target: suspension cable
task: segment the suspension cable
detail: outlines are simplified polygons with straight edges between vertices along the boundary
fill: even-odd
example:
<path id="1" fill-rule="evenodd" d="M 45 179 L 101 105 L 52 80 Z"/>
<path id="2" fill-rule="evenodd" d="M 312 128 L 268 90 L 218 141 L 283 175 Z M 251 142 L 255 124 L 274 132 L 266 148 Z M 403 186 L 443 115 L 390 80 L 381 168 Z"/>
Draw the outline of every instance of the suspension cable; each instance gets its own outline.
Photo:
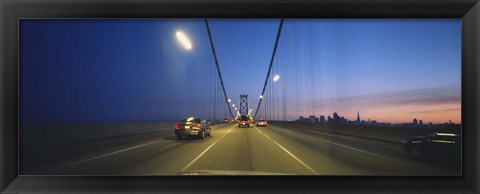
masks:
<path id="1" fill-rule="evenodd" d="M 284 20 L 285 19 L 281 19 L 280 22 L 279 28 L 278 30 L 276 39 L 272 56 L 270 62 L 269 67 L 264 85 L 261 95 L 263 96 L 263 98 L 260 98 L 260 100 L 257 107 L 254 117 L 254 121 L 255 119 L 257 114 L 264 96 L 264 94 L 268 81 L 273 64 L 273 63 L 275 56 L 279 40 L 281 33 L 282 28 Z"/>
<path id="2" fill-rule="evenodd" d="M 221 84 L 223 91 L 226 103 L 229 110 L 231 116 L 234 118 L 232 111 L 231 113 L 231 108 L 229 104 L 227 94 L 225 89 L 224 84 L 218 62 L 215 49 L 213 42 L 212 36 L 211 33 L 209 24 L 207 19 L 205 19 L 205 22 L 208 33 L 211 46 L 215 61 L 218 74 L 218 75 L 220 79 Z"/>

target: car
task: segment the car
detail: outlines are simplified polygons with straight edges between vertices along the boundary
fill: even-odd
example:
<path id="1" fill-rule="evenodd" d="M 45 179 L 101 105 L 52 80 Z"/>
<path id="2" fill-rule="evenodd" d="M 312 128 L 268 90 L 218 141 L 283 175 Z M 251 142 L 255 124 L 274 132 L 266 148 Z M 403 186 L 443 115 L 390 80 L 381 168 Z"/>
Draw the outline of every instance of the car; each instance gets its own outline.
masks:
<path id="1" fill-rule="evenodd" d="M 245 127 L 249 128 L 250 127 L 250 123 L 248 121 L 242 120 L 238 123 L 238 127 Z"/>
<path id="2" fill-rule="evenodd" d="M 250 124 L 248 116 L 243 115 L 241 116 L 240 116 L 238 124 L 238 127 L 245 127 L 249 128 L 250 126 Z"/>
<path id="3" fill-rule="evenodd" d="M 203 139 L 207 136 L 211 136 L 211 127 L 210 123 L 205 120 L 202 119 L 197 117 L 188 117 L 183 119 L 179 122 L 174 124 L 174 132 L 177 137 L 178 140 L 183 139 L 183 137 L 190 136 L 194 136 Z"/>
<path id="4" fill-rule="evenodd" d="M 257 121 L 257 126 L 263 126 L 267 127 L 268 126 L 268 122 L 265 120 L 261 119 Z"/>
<path id="5" fill-rule="evenodd" d="M 428 160 L 432 161 L 439 160 L 460 161 L 461 157 L 461 138 L 459 134 L 453 133 L 437 132 L 432 133 L 424 136 L 416 136 L 407 138 L 403 141 L 404 145 L 403 147 L 407 154 L 407 157 L 417 160 Z"/>

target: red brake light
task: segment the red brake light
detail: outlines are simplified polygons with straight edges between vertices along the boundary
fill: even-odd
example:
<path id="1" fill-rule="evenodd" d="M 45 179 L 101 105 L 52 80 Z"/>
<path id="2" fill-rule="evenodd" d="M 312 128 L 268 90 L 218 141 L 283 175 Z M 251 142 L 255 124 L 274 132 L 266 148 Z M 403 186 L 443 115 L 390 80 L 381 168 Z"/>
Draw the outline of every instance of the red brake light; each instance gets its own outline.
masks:
<path id="1" fill-rule="evenodd" d="M 180 124 L 176 123 L 178 124 L 174 124 L 174 128 L 176 129 L 180 129 Z"/>
<path id="2" fill-rule="evenodd" d="M 201 124 L 195 124 L 193 127 L 193 129 L 201 129 Z"/>

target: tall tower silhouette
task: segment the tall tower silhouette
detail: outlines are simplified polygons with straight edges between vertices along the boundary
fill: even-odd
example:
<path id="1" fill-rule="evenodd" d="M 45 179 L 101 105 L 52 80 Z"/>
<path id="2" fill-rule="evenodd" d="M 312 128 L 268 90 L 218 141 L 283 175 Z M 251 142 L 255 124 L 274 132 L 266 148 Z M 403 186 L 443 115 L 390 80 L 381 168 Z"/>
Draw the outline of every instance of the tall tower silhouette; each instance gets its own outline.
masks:
<path id="1" fill-rule="evenodd" d="M 358 109 L 357 111 L 357 118 L 356 123 L 360 123 L 360 117 Z"/>

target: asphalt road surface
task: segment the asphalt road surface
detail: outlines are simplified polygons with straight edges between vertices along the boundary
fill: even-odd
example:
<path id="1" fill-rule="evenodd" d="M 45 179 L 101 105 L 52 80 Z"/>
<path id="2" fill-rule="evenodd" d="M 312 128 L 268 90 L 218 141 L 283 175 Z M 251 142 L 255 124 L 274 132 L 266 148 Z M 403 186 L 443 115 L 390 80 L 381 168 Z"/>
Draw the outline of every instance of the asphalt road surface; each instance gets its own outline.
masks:
<path id="1" fill-rule="evenodd" d="M 284 128 L 273 125 L 266 127 L 257 127 L 253 125 L 249 128 L 238 128 L 236 124 L 223 124 L 212 127 L 212 136 L 203 140 L 192 138 L 177 140 L 172 129 L 158 129 L 132 134 L 121 134 L 92 139 L 84 139 L 31 146 L 26 145 L 22 147 L 21 166 L 21 174 L 44 175 L 174 175 L 182 174 L 221 175 L 273 175 L 282 174 L 305 175 L 453 175 L 459 175 L 460 169 L 451 169 L 427 163 L 412 160 L 405 157 L 405 153 L 399 144 L 389 143 L 346 136 L 324 133 L 306 129 Z"/>

